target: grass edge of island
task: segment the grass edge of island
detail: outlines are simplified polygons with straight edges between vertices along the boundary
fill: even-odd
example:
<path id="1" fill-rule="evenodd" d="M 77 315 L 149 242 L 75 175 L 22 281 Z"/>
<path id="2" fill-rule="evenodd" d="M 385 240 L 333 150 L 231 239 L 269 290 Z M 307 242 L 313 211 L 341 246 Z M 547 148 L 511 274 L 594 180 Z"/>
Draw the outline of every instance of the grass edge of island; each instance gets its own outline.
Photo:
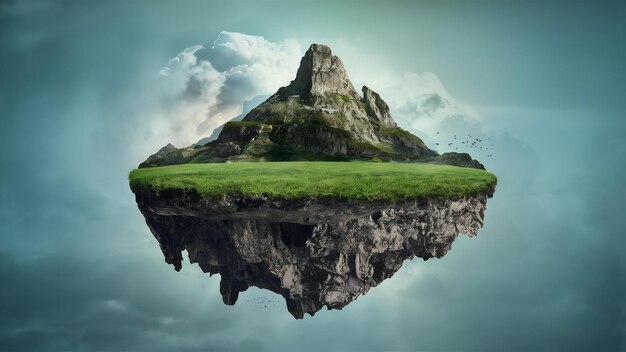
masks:
<path id="1" fill-rule="evenodd" d="M 378 163 L 354 161 L 350 162 L 253 162 L 186 164 L 136 169 L 128 173 L 131 190 L 135 193 L 143 190 L 158 193 L 165 191 L 179 191 L 196 193 L 203 198 L 241 197 L 279 199 L 317 199 L 330 198 L 346 200 L 385 201 L 402 201 L 429 198 L 456 198 L 469 197 L 484 193 L 492 194 L 498 181 L 496 176 L 484 170 L 452 166 L 421 163 Z M 255 170 L 258 175 L 250 175 Z"/>

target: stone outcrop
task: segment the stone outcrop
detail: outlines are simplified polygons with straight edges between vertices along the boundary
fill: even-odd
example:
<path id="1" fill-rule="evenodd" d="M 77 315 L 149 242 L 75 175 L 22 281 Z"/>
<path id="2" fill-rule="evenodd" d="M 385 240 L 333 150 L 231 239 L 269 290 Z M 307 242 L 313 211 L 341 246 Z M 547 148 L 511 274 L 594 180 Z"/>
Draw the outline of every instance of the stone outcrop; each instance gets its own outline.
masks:
<path id="1" fill-rule="evenodd" d="M 462 167 L 481 169 L 485 169 L 484 165 L 476 160 L 472 159 L 468 153 L 449 152 L 438 156 L 430 158 L 425 158 L 424 162 L 447 165 L 452 165 Z"/>
<path id="2" fill-rule="evenodd" d="M 316 44 L 312 44 L 303 57 L 295 78 L 288 86 L 279 89 L 277 93 L 284 99 L 293 96 L 298 96 L 304 104 L 311 106 L 318 107 L 324 103 L 324 97 L 328 95 L 338 94 L 345 95 L 357 101 L 360 97 L 349 79 L 342 62 L 338 57 L 334 55 L 329 47 L 325 45 Z"/>
<path id="3" fill-rule="evenodd" d="M 162 148 L 139 165 L 140 168 L 145 167 L 159 166 L 168 165 L 172 165 L 185 163 L 186 161 L 194 152 L 194 150 L 178 149 L 171 144 L 168 144 Z"/>
<path id="4" fill-rule="evenodd" d="M 204 272 L 221 275 L 220 290 L 225 304 L 234 305 L 240 293 L 252 286 L 270 290 L 284 297 L 288 311 L 298 320 L 308 313 L 312 315 L 325 306 L 329 309 L 340 309 L 395 273 L 406 259 L 417 257 L 425 259 L 444 257 L 460 232 L 474 237 L 482 225 L 487 199 L 492 196 L 493 190 L 468 198 L 446 199 L 427 199 L 393 202 L 346 201 L 327 199 L 282 200 L 262 198 L 235 198 L 205 199 L 192 192 L 175 191 L 155 193 L 149 190 L 136 191 L 137 203 L 155 237 L 159 242 L 167 263 L 172 264 L 176 270 L 181 270 L 183 259 L 182 252 L 186 249 L 191 263 L 197 263 Z"/>
<path id="5" fill-rule="evenodd" d="M 379 94 L 370 89 L 366 86 L 363 86 L 362 90 L 363 96 L 363 100 L 366 106 L 367 111 L 370 117 L 375 118 L 376 122 L 384 126 L 397 127 L 396 123 L 392 117 L 390 113 L 389 108 L 385 101 L 381 98 Z"/>

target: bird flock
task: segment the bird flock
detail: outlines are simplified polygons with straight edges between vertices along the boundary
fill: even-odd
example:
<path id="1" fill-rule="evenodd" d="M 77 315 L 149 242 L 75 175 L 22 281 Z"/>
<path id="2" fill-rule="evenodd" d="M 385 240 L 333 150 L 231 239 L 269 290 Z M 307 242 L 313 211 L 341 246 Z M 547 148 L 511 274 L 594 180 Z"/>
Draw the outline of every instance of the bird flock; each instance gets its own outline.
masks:
<path id="1" fill-rule="evenodd" d="M 487 157 L 491 159 L 495 160 L 494 153 L 493 155 L 494 144 L 490 137 L 482 138 L 478 138 L 469 134 L 463 136 L 454 134 L 452 137 L 452 141 L 446 143 L 448 147 L 455 151 L 467 149 L 474 149 L 479 151 L 488 152 Z M 441 134 L 437 130 L 435 134 L 437 136 Z M 441 144 L 438 142 L 434 143 L 438 146 Z"/>
<path id="2" fill-rule="evenodd" d="M 273 308 L 282 308 L 285 304 L 283 300 L 279 299 L 273 299 L 273 297 L 265 295 L 254 295 L 245 298 L 246 302 L 250 302 L 258 308 L 262 309 Z"/>

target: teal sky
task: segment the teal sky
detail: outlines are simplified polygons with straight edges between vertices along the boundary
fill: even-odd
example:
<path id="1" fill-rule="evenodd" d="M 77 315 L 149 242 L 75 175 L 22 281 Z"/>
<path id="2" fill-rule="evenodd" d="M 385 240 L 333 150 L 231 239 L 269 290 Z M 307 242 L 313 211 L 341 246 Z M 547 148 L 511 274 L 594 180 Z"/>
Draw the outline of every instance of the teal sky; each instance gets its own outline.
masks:
<path id="1" fill-rule="evenodd" d="M 294 351 L 298 350 L 411 351 L 622 351 L 626 349 L 626 239 L 623 228 L 626 163 L 626 68 L 626 7 L 624 2 L 466 1 L 359 2 L 205 1 L 106 1 L 5 1 L 0 4 L 0 256 L 0 351 Z M 325 311 L 295 322 L 277 297 L 254 288 L 243 294 L 235 307 L 224 306 L 219 295 L 219 278 L 205 276 L 197 266 L 185 265 L 178 274 L 165 261 L 137 208 L 127 183 L 127 173 L 153 151 L 182 135 L 177 128 L 188 122 L 163 107 L 177 106 L 163 90 L 172 86 L 158 73 L 184 49 L 198 44 L 210 47 L 223 31 L 259 36 L 274 44 L 294 40 L 302 53 L 312 42 L 327 44 L 341 57 L 355 85 L 367 84 L 390 101 L 395 118 L 437 150 L 435 129 L 447 136 L 469 132 L 493 139 L 495 158 L 469 150 L 500 178 L 496 195 L 488 204 L 485 226 L 476 238 L 460 237 L 444 259 L 407 262 L 399 273 L 340 311 Z M 452 102 L 444 115 L 419 115 L 400 93 L 415 94 L 426 81 L 443 85 L 434 90 Z M 198 134 L 209 136 L 214 119 Z"/>

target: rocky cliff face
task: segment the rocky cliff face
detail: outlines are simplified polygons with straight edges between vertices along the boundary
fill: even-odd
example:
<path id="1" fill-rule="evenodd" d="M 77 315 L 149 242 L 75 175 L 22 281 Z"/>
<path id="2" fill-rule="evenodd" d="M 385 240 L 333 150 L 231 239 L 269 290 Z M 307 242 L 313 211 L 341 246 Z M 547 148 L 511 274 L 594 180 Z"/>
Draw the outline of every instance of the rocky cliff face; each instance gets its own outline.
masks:
<path id="1" fill-rule="evenodd" d="M 159 242 L 167 263 L 172 264 L 179 271 L 182 266 L 182 251 L 187 250 L 190 263 L 197 263 L 204 272 L 221 275 L 220 290 L 224 303 L 231 305 L 236 303 L 239 294 L 251 286 L 267 289 L 284 296 L 288 310 L 298 320 L 307 313 L 312 315 L 325 306 L 329 309 L 340 309 L 395 273 L 406 259 L 418 258 L 440 258 L 446 254 L 460 232 L 473 237 L 482 225 L 487 199 L 493 195 L 492 190 L 471 198 L 449 199 L 430 199 L 396 202 L 343 201 L 330 199 L 304 200 L 274 200 L 263 198 L 241 198 L 203 199 L 193 192 L 169 192 L 137 191 L 136 200 L 153 234 Z"/>
<path id="2" fill-rule="evenodd" d="M 396 123 L 390 114 L 388 105 L 384 101 L 380 96 L 380 95 L 367 87 L 363 86 L 362 90 L 363 96 L 363 101 L 365 104 L 368 114 L 376 119 L 378 124 L 385 126 L 393 127 L 397 127 Z"/>
<path id="3" fill-rule="evenodd" d="M 315 107 L 321 107 L 328 102 L 324 98 L 330 95 L 337 94 L 345 95 L 358 101 L 360 97 L 349 79 L 342 62 L 338 57 L 334 55 L 329 47 L 325 45 L 312 44 L 303 57 L 295 78 L 289 85 L 278 90 L 277 94 L 281 96 L 284 100 L 292 96 L 298 96 L 304 104 Z"/>
<path id="4" fill-rule="evenodd" d="M 355 158 L 364 159 L 378 158 L 385 160 L 435 162 L 455 165 L 458 158 L 442 157 L 427 147 L 421 139 L 398 126 L 391 115 L 388 106 L 379 94 L 364 86 L 361 95 L 353 86 L 340 59 L 325 45 L 313 44 L 304 55 L 294 80 L 288 85 L 279 89 L 276 93 L 250 111 L 242 120 L 248 124 L 226 124 L 217 139 L 204 144 L 198 144 L 187 148 L 162 150 L 148 158 L 140 167 L 200 162 L 217 162 L 229 160 L 319 160 Z M 257 129 L 258 135 L 238 140 L 231 138 L 233 128 L 248 129 L 238 135 L 248 135 L 252 124 L 271 126 L 271 131 Z M 465 162 L 463 166 L 478 167 L 483 165 Z"/>

